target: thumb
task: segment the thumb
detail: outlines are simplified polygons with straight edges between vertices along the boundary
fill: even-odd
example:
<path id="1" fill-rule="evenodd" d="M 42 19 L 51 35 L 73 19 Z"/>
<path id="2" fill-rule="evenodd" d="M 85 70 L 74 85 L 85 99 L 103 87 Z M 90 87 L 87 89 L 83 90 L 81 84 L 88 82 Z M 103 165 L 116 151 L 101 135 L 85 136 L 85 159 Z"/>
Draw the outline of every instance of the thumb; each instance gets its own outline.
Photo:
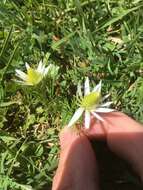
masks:
<path id="1" fill-rule="evenodd" d="M 60 139 L 61 149 L 59 163 L 53 182 L 52 190 L 66 189 L 66 190 L 70 189 L 77 190 L 75 189 L 82 190 L 96 190 L 98 189 L 97 168 L 95 156 L 89 141 L 86 136 L 82 135 L 84 134 L 80 134 L 74 129 L 65 127 L 60 134 Z M 83 182 L 84 179 L 84 184 Z"/>
<path id="2" fill-rule="evenodd" d="M 70 128 L 66 126 L 65 126 L 60 133 L 59 137 L 60 141 L 61 150 L 65 149 L 71 146 L 73 142 L 77 140 L 80 136 L 83 136 L 83 134 L 79 132 L 76 128 Z"/>

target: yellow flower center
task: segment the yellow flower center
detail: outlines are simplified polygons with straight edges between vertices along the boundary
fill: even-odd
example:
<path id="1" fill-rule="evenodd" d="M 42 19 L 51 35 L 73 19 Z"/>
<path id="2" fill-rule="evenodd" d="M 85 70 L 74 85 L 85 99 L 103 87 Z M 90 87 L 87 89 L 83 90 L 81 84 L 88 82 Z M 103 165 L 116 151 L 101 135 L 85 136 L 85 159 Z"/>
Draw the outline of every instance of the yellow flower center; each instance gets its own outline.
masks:
<path id="1" fill-rule="evenodd" d="M 36 85 L 37 84 L 42 80 L 43 76 L 42 74 L 35 70 L 31 68 L 29 68 L 27 72 L 28 77 L 27 78 L 27 83 L 32 85 Z"/>
<path id="2" fill-rule="evenodd" d="M 101 96 L 101 94 L 97 92 L 91 92 L 91 93 L 87 95 L 82 99 L 81 103 L 81 107 L 85 108 L 85 109 L 89 110 L 96 107 L 98 104 L 100 100 Z"/>

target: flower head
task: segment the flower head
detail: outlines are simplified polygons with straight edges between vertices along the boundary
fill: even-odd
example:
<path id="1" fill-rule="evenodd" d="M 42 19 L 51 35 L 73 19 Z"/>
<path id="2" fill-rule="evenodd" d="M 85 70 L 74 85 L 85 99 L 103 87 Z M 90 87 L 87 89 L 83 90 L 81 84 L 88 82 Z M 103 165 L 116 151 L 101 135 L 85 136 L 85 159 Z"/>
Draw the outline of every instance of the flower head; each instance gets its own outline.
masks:
<path id="1" fill-rule="evenodd" d="M 40 61 L 38 66 L 37 69 L 34 69 L 30 67 L 28 63 L 25 64 L 27 70 L 27 74 L 20 70 L 16 69 L 16 75 L 22 80 L 18 81 L 19 82 L 25 85 L 31 85 L 33 86 L 38 84 L 47 74 L 51 66 L 50 64 L 48 67 L 45 67 L 45 66 L 42 61 Z"/>
<path id="2" fill-rule="evenodd" d="M 87 128 L 87 130 L 90 126 L 90 114 L 91 114 L 97 119 L 101 121 L 104 121 L 102 117 L 99 114 L 103 112 L 104 113 L 106 113 L 114 111 L 113 109 L 108 108 L 112 103 L 113 102 L 100 103 L 108 97 L 108 95 L 106 96 L 102 99 L 101 94 L 101 80 L 98 85 L 94 87 L 92 91 L 90 93 L 90 88 L 88 76 L 85 81 L 84 88 L 84 96 L 83 96 L 81 91 L 81 87 L 82 86 L 78 85 L 78 91 L 77 89 L 78 97 L 78 103 L 79 107 L 75 112 L 68 125 L 68 127 L 70 127 L 79 119 L 81 115 L 85 112 L 85 128 Z"/>

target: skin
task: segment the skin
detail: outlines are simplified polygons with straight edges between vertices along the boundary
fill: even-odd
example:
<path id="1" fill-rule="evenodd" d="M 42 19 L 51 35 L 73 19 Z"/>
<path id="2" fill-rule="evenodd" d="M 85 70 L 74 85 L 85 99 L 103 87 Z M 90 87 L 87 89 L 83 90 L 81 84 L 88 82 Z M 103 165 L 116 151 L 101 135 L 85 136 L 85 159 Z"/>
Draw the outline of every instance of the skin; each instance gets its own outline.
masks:
<path id="1" fill-rule="evenodd" d="M 101 115 L 104 120 L 104 122 L 95 121 L 95 118 L 91 118 L 91 125 L 90 129 L 86 130 L 84 129 L 80 134 L 74 129 L 65 127 L 63 131 L 61 132 L 60 137 L 61 150 L 58 168 L 54 177 L 53 182 L 52 190 L 99 190 L 98 181 L 98 168 L 96 160 L 96 155 L 90 144 L 90 139 L 102 140 L 106 141 L 108 146 L 110 150 L 122 158 L 126 160 L 130 163 L 134 170 L 140 177 L 143 183 L 143 153 L 142 149 L 143 145 L 143 126 L 126 115 L 122 113 L 118 112 L 114 112 L 110 113 Z"/>

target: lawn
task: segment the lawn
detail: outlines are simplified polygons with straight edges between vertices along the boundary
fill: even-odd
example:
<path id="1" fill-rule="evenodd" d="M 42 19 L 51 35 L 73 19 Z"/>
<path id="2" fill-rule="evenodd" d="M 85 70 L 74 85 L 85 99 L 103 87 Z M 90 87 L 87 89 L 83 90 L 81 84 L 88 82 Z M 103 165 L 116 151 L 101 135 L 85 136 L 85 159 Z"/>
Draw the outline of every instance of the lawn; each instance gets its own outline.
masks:
<path id="1" fill-rule="evenodd" d="M 89 77 L 92 87 L 102 79 L 102 95 L 110 94 L 109 100 L 113 101 L 112 107 L 129 115 L 138 121 L 143 122 L 143 21 L 143 2 L 139 0 L 58 0 L 1 0 L 0 3 L 0 190 L 42 190 L 45 188 L 50 189 L 54 172 L 57 167 L 59 151 L 59 142 L 58 135 L 63 126 L 67 124 L 77 107 L 76 94 L 78 82 L 83 84 L 85 77 Z M 16 75 L 16 69 L 26 72 L 25 63 L 28 63 L 32 68 L 36 68 L 41 60 L 47 67 L 51 64 L 57 68 L 57 72 L 52 72 L 40 83 L 36 85 L 24 85 L 18 82 L 19 78 Z M 136 179 L 125 176 L 131 183 Z"/>

